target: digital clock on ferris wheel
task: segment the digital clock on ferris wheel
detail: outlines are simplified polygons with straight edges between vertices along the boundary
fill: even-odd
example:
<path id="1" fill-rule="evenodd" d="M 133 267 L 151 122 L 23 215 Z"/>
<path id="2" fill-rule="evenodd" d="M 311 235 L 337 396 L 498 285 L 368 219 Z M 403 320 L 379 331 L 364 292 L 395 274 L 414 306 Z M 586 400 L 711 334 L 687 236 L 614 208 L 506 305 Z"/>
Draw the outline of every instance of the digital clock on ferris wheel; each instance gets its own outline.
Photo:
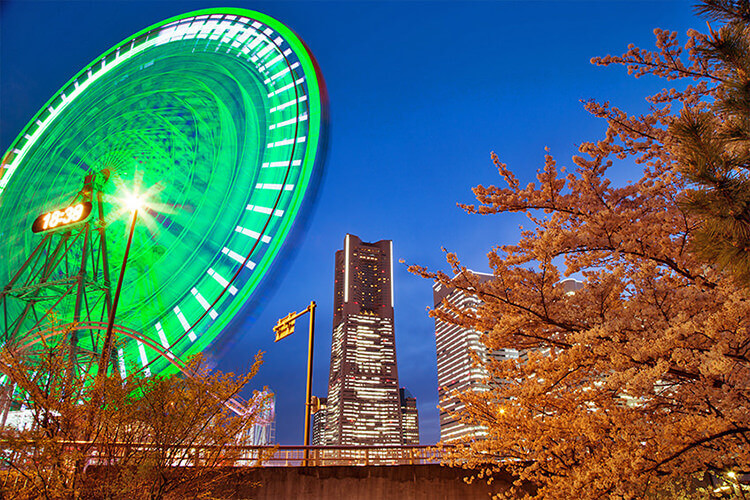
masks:
<path id="1" fill-rule="evenodd" d="M 53 210 L 40 215 L 36 218 L 32 225 L 32 233 L 40 233 L 69 227 L 79 223 L 85 222 L 91 214 L 92 210 L 92 202 L 81 202 L 62 208 Z"/>

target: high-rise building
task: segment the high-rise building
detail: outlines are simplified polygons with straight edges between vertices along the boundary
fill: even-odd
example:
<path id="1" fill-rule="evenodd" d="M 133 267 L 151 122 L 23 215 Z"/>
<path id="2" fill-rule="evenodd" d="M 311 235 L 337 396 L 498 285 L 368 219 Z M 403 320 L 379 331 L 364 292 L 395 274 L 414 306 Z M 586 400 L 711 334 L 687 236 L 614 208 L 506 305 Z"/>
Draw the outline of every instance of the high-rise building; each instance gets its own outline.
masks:
<path id="1" fill-rule="evenodd" d="M 325 445 L 399 445 L 403 443 L 402 419 L 396 359 L 394 327 L 392 243 L 389 239 L 367 244 L 355 235 L 346 234 L 343 249 L 336 252 L 335 268 L 333 333 L 326 420 Z"/>
<path id="2" fill-rule="evenodd" d="M 459 415 L 464 406 L 455 395 L 470 391 L 480 392 L 488 390 L 487 380 L 489 375 L 485 363 L 491 359 L 500 360 L 524 358 L 526 354 L 516 349 L 501 349 L 490 351 L 481 340 L 482 332 L 441 321 L 436 319 L 435 328 L 437 359 L 441 441 L 448 442 L 459 440 L 465 437 L 480 438 L 486 436 L 487 432 L 483 426 L 469 424 L 460 420 Z M 444 310 L 447 306 L 442 302 L 446 299 L 449 304 L 463 311 L 476 311 L 482 302 L 478 297 L 460 289 L 436 283 L 433 287 L 434 308 Z M 566 279 L 560 283 L 565 293 L 571 294 L 582 288 L 583 284 L 573 279 Z M 473 277 L 481 282 L 491 279 L 493 275 L 469 271 Z M 453 281 L 463 279 L 463 275 L 457 275 Z"/>
<path id="3" fill-rule="evenodd" d="M 312 429 L 311 444 L 314 446 L 326 445 L 327 410 L 327 398 L 319 398 L 320 408 L 312 416 Z"/>
<path id="4" fill-rule="evenodd" d="M 436 319 L 435 328 L 438 380 L 438 396 L 440 412 L 440 433 L 442 442 L 455 441 L 468 436 L 479 438 L 486 436 L 486 429 L 481 426 L 469 424 L 461 421 L 458 415 L 465 406 L 454 394 L 470 391 L 486 391 L 488 372 L 484 364 L 490 356 L 497 359 L 518 358 L 519 352 L 513 349 L 506 349 L 490 352 L 480 340 L 481 333 L 475 330 L 444 322 Z M 445 309 L 444 300 L 463 311 L 475 311 L 482 302 L 477 297 L 461 290 L 436 283 L 433 287 L 435 309 Z M 491 275 L 473 272 L 472 275 L 482 281 L 490 279 Z"/>
<path id="5" fill-rule="evenodd" d="M 405 387 L 399 389 L 402 421 L 403 445 L 419 445 L 419 423 L 416 399 Z"/>

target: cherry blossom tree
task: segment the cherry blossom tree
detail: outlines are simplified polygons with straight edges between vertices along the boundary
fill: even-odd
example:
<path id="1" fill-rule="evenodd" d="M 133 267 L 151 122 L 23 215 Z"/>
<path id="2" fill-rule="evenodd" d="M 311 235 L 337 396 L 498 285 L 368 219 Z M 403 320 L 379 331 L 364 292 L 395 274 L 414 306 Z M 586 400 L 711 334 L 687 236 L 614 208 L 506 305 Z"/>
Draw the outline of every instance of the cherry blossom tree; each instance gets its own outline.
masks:
<path id="1" fill-rule="evenodd" d="M 232 446 L 242 444 L 242 434 L 260 419 L 260 405 L 250 405 L 245 413 L 232 411 L 231 404 L 256 373 L 261 363 L 261 352 L 246 375 L 206 370 L 200 356 L 192 358 L 183 372 L 175 375 L 146 377 L 142 374 L 131 374 L 124 378 L 114 374 L 103 377 L 97 389 L 86 378 L 70 377 L 68 350 L 49 346 L 32 357 L 4 346 L 0 353 L 0 370 L 9 376 L 25 395 L 23 403 L 30 411 L 33 424 L 21 429 L 8 426 L 0 430 L 0 497 L 22 499 L 110 498 L 114 499 L 229 498 L 235 493 L 229 488 L 236 459 L 245 464 L 244 450 Z M 255 403 L 261 403 L 260 396 L 256 391 Z M 256 463 L 266 457 L 257 456 Z"/>
<path id="2" fill-rule="evenodd" d="M 713 495 L 714 486 L 735 487 L 738 495 L 744 494 L 740 485 L 731 484 L 737 473 L 750 471 L 750 288 L 737 284 L 747 273 L 706 249 L 717 232 L 726 240 L 720 244 L 733 249 L 748 218 L 747 190 L 750 44 L 748 1 L 717 0 L 704 2 L 698 9 L 720 23 L 706 34 L 690 30 L 683 46 L 674 32 L 655 29 L 655 51 L 630 46 L 624 54 L 591 59 L 596 65 L 623 65 L 633 76 L 655 75 L 675 85 L 648 98 L 651 112 L 635 116 L 606 102 L 585 102 L 586 110 L 608 123 L 604 138 L 582 144 L 569 172 L 548 153 L 534 183 L 526 185 L 493 153 L 502 184 L 473 189 L 478 204 L 461 206 L 469 213 L 487 215 L 524 213 L 532 224 L 515 244 L 498 246 L 487 254 L 494 279 L 478 280 L 449 252 L 451 274 L 411 265 L 412 272 L 478 296 L 483 304 L 475 311 L 461 310 L 447 302 L 432 317 L 480 331 L 488 349 L 515 348 L 524 354 L 519 360 L 487 359 L 488 391 L 459 394 L 466 406 L 461 419 L 487 428 L 488 438 L 466 442 L 453 453 L 454 463 L 478 470 L 484 478 L 503 468 L 536 487 L 537 498 L 633 498 Z M 641 178 L 616 186 L 607 178 L 609 171 L 633 162 L 642 168 Z M 560 281 L 571 276 L 583 281 L 582 289 L 570 294 Z M 718 54 L 725 40 L 743 54 L 742 60 Z"/>

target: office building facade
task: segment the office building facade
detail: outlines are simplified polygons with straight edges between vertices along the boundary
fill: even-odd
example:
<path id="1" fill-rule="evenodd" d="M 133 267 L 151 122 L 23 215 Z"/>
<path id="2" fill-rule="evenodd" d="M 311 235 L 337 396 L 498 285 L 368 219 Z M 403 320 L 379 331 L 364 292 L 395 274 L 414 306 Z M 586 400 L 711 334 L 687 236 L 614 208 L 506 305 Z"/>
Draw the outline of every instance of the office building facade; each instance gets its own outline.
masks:
<path id="1" fill-rule="evenodd" d="M 482 332 L 441 321 L 436 319 L 435 328 L 438 380 L 438 394 L 440 413 L 440 426 L 441 442 L 457 441 L 467 437 L 474 439 L 486 436 L 486 428 L 461 421 L 459 416 L 464 407 L 463 403 L 456 397 L 457 393 L 488 391 L 488 379 L 489 373 L 486 367 L 487 361 L 525 358 L 526 353 L 515 349 L 501 349 L 490 351 L 481 340 Z M 476 296 L 459 289 L 435 283 L 433 287 L 434 308 L 443 310 L 447 307 L 443 300 L 463 311 L 476 311 L 481 304 L 481 300 Z M 584 286 L 581 282 L 573 279 L 566 279 L 559 283 L 566 294 L 573 294 Z M 481 282 L 491 279 L 493 275 L 469 271 L 473 277 Z M 462 279 L 460 274 L 454 280 Z"/>
<path id="2" fill-rule="evenodd" d="M 389 239 L 367 244 L 354 235 L 346 234 L 344 248 L 336 252 L 335 267 L 333 334 L 326 416 L 325 445 L 403 445 L 402 419 L 396 358 L 394 326 L 392 243 Z"/>
<path id="3" fill-rule="evenodd" d="M 419 445 L 419 422 L 416 398 L 404 387 L 399 389 L 402 420 L 403 445 Z"/>
<path id="4" fill-rule="evenodd" d="M 311 444 L 314 446 L 321 446 L 327 444 L 326 436 L 327 422 L 327 398 L 318 398 L 320 406 L 312 415 L 312 427 Z"/>
<path id="5" fill-rule="evenodd" d="M 481 341 L 481 333 L 473 329 L 466 328 L 436 319 L 435 328 L 438 380 L 438 395 L 440 414 L 440 442 L 456 441 L 466 437 L 481 438 L 487 435 L 486 428 L 461 421 L 459 416 L 465 405 L 456 397 L 456 393 L 475 392 L 486 391 L 488 374 L 485 364 L 490 357 L 497 359 L 519 358 L 519 351 L 512 349 L 504 349 L 490 352 Z M 444 299 L 452 305 L 463 311 L 475 311 L 482 302 L 477 297 L 461 290 L 436 283 L 433 287 L 433 294 L 435 309 L 444 310 L 447 306 L 443 303 Z M 491 275 L 473 272 L 473 276 L 482 281 L 490 279 Z"/>

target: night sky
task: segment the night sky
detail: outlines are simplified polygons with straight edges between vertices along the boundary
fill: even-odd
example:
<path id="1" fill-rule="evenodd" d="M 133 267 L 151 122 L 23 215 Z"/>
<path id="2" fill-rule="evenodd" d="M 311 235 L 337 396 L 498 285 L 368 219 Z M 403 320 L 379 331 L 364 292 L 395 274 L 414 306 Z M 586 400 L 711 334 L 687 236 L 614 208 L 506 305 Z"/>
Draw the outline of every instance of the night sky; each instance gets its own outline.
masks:
<path id="1" fill-rule="evenodd" d="M 471 187 L 500 180 L 488 156 L 494 150 L 526 183 L 543 164 L 545 145 L 567 167 L 579 143 L 601 137 L 605 124 L 587 114 L 579 100 L 592 98 L 613 103 L 634 113 L 648 110 L 643 97 L 669 84 L 652 78 L 631 79 L 622 68 L 596 68 L 588 62 L 592 56 L 623 53 L 629 43 L 652 48 L 654 27 L 675 29 L 684 37 L 687 28 L 704 28 L 705 22 L 694 17 L 690 1 L 437 2 L 67 1 L 32 1 L 0 0 L 0 148 L 4 152 L 24 125 L 49 98 L 80 69 L 115 44 L 151 24 L 181 13 L 208 7 L 235 6 L 263 12 L 287 24 L 307 43 L 321 66 L 329 90 L 331 118 L 328 158 L 317 204 L 312 213 L 308 229 L 275 277 L 273 291 L 255 299 L 257 307 L 234 323 L 224 347 L 208 353 L 213 365 L 224 371 L 246 372 L 256 351 L 265 350 L 265 362 L 253 386 L 269 386 L 277 395 L 277 441 L 282 444 L 302 444 L 307 338 L 305 318 L 294 335 L 274 345 L 272 327 L 277 318 L 306 307 L 312 299 L 318 303 L 315 346 L 314 395 L 326 396 L 331 340 L 334 252 L 341 248 L 347 231 L 369 241 L 393 239 L 394 259 L 446 270 L 442 247 L 457 253 L 469 268 L 487 272 L 486 254 L 493 246 L 516 242 L 523 218 L 511 216 L 468 216 L 455 203 L 472 203 Z M 431 283 L 408 273 L 404 264 L 395 265 L 395 326 L 400 382 L 418 398 L 422 445 L 439 440 L 434 324 L 425 311 L 432 303 Z M 637 176 L 636 169 L 612 171 L 615 182 Z"/>

